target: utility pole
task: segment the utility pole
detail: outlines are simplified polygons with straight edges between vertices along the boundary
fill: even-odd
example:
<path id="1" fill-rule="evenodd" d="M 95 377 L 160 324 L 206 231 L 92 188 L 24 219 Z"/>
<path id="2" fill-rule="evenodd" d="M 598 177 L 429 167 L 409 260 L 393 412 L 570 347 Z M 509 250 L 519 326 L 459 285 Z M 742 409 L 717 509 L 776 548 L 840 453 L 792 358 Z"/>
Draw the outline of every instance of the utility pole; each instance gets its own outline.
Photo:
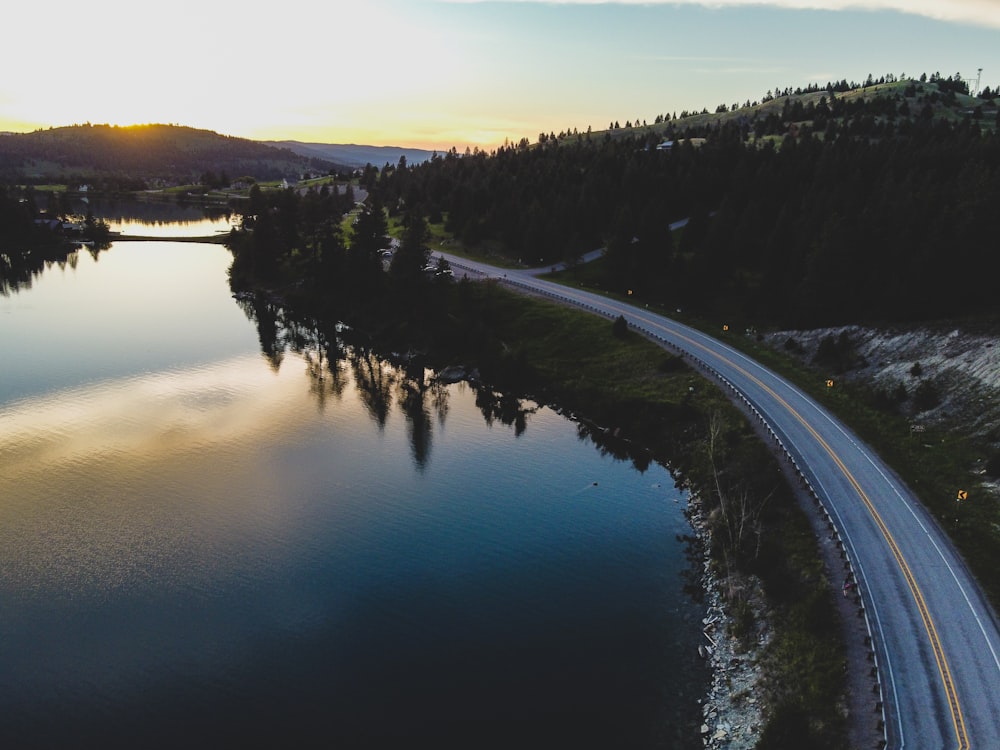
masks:
<path id="1" fill-rule="evenodd" d="M 978 96 L 981 79 L 982 68 L 978 68 L 977 73 L 977 77 L 974 81 L 974 86 L 973 83 L 973 79 L 961 79 L 968 84 L 970 96 L 974 97 Z"/>

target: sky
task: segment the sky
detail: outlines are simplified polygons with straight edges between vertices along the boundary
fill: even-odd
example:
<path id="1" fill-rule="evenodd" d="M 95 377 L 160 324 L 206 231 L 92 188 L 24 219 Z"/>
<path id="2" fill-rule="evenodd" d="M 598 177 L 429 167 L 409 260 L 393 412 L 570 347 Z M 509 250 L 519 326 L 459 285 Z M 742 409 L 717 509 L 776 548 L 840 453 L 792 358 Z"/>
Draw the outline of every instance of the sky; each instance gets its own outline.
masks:
<path id="1" fill-rule="evenodd" d="M 0 77 L 0 131 L 21 132 L 83 123 L 124 125 L 169 122 L 254 139 L 400 146 L 435 149 L 495 148 L 506 141 L 537 140 L 540 133 L 607 128 L 612 121 L 652 122 L 659 116 L 761 99 L 770 90 L 885 75 L 917 76 L 925 72 L 975 79 L 982 67 L 981 86 L 1000 87 L 1000 0 L 685 0 L 657 1 L 421 0 L 285 0 L 269 4 L 214 0 L 180 0 L 159 4 L 103 0 L 48 0 L 5 11 L 4 71 Z"/>

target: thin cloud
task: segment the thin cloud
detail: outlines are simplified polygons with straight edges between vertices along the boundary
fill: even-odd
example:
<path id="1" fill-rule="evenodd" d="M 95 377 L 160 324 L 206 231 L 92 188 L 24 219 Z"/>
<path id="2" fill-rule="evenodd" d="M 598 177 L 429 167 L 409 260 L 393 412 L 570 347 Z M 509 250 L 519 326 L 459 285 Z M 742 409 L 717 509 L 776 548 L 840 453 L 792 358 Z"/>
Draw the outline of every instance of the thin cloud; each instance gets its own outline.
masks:
<path id="1" fill-rule="evenodd" d="M 688 70 L 698 73 L 725 74 L 772 74 L 784 73 L 788 71 L 788 67 L 772 61 L 743 57 L 702 56 L 660 55 L 635 55 L 632 59 L 646 63 L 675 62 L 692 63 L 699 64 Z"/>
<path id="2" fill-rule="evenodd" d="M 693 72 L 707 73 L 717 75 L 744 75 L 751 74 L 755 75 L 762 74 L 783 74 L 788 72 L 788 67 L 729 67 L 727 68 L 709 68 L 697 69 Z"/>
<path id="3" fill-rule="evenodd" d="M 718 63 L 755 62 L 757 61 L 751 58 L 741 57 L 707 56 L 694 55 L 692 56 L 679 55 L 635 55 L 633 59 L 651 62 L 685 62 Z"/>
<path id="4" fill-rule="evenodd" d="M 710 8 L 753 7 L 768 7 L 795 10 L 858 11 L 892 11 L 921 16 L 940 21 L 973 25 L 1000 29 L 1000 0 L 916 0 L 506 0 L 507 2 L 526 3 L 542 3 L 552 5 L 596 5 L 600 4 L 641 5 L 697 5 Z M 455 3 L 479 3 L 487 0 L 444 0 Z"/>

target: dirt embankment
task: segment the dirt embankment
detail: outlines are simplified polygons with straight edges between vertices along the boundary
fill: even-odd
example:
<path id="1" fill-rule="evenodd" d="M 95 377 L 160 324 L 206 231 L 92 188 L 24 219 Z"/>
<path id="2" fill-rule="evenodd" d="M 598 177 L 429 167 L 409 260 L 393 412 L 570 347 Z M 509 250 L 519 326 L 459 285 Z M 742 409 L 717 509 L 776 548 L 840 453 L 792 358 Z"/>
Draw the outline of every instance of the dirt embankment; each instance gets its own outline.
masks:
<path id="1" fill-rule="evenodd" d="M 847 360 L 841 372 L 830 375 L 880 390 L 894 400 L 899 411 L 909 418 L 914 428 L 933 427 L 951 431 L 958 430 L 994 452 L 1000 450 L 1000 322 L 976 330 L 941 326 L 917 328 L 910 330 L 853 326 L 805 331 L 782 331 L 769 334 L 764 338 L 771 347 L 796 355 L 803 362 L 816 367 L 824 339 L 839 342 L 844 336 Z M 1000 498 L 1000 482 L 991 481 L 983 474 L 984 486 L 991 488 Z"/>

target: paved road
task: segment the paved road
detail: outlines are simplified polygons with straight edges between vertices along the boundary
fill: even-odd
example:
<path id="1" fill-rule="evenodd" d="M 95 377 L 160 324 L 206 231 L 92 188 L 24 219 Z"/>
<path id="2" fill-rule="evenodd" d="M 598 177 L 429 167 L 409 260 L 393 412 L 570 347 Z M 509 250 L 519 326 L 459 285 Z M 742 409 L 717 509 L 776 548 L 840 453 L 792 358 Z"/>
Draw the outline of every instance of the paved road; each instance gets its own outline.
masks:
<path id="1" fill-rule="evenodd" d="M 859 612 L 868 625 L 880 692 L 872 695 L 873 713 L 882 709 L 888 748 L 978 748 L 1000 750 L 1000 624 L 975 581 L 933 518 L 881 460 L 830 413 L 797 388 L 723 342 L 650 311 L 536 278 L 538 271 L 505 270 L 447 255 L 457 276 L 497 278 L 611 318 L 624 315 L 631 327 L 707 366 L 762 421 L 795 464 L 803 480 L 810 486 L 853 568 L 861 594 Z"/>

